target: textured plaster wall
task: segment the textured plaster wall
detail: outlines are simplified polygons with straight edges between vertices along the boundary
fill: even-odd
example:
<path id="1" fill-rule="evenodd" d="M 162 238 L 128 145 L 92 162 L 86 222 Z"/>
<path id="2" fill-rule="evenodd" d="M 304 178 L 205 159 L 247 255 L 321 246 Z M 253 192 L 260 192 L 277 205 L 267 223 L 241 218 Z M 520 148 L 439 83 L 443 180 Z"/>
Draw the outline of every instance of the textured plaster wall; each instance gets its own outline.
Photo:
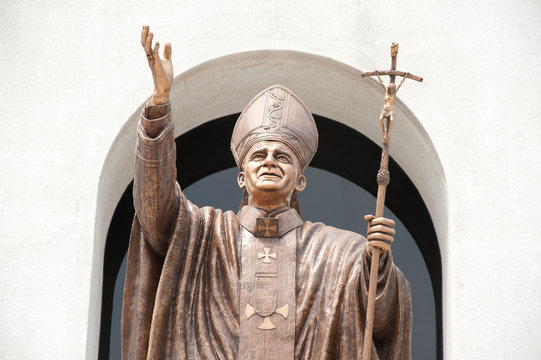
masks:
<path id="1" fill-rule="evenodd" d="M 541 112 L 535 104 L 541 95 L 540 70 L 541 38 L 537 23 L 541 15 L 541 5 L 533 1 L 458 1 L 451 3 L 427 1 L 309 1 L 157 2 L 9 1 L 1 2 L 0 43 L 4 52 L 0 62 L 3 136 L 0 142 L 1 165 L 0 188 L 1 247 L 0 258 L 0 359 L 96 359 L 99 327 L 100 277 L 103 249 L 104 225 L 121 193 L 98 198 L 98 188 L 123 188 L 124 176 L 110 177 L 111 154 L 123 151 L 112 144 L 129 145 L 130 119 L 151 91 L 151 80 L 139 42 L 139 26 L 149 23 L 161 42 L 171 41 L 176 75 L 209 60 L 238 52 L 262 50 L 293 50 L 322 56 L 364 71 L 387 66 L 390 41 L 400 42 L 399 67 L 424 76 L 424 84 L 407 83 L 400 93 L 406 114 L 414 114 L 435 150 L 443 170 L 442 178 L 433 181 L 445 183 L 447 198 L 439 234 L 444 266 L 444 342 L 446 359 L 474 359 L 483 354 L 494 359 L 538 359 L 541 349 L 537 334 L 541 316 L 539 305 L 541 275 L 538 210 L 541 196 L 536 186 L 541 174 L 540 150 Z M 422 180 L 423 157 L 417 166 L 406 156 L 412 177 Z M 118 164 L 117 173 L 130 172 L 131 163 Z M 408 150 L 405 144 L 392 155 Z M 187 99 L 198 94 L 186 93 Z"/>

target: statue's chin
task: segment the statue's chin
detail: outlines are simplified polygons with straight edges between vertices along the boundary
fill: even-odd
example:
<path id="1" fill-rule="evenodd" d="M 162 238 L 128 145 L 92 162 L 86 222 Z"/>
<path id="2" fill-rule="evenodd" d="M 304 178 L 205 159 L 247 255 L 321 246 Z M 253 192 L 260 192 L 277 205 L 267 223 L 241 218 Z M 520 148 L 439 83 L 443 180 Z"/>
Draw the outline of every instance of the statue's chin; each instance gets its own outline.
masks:
<path id="1" fill-rule="evenodd" d="M 249 193 L 249 204 L 255 206 L 269 209 L 278 208 L 289 205 L 291 194 L 288 196 L 282 196 L 276 187 L 270 187 L 259 188 L 253 193 Z"/>

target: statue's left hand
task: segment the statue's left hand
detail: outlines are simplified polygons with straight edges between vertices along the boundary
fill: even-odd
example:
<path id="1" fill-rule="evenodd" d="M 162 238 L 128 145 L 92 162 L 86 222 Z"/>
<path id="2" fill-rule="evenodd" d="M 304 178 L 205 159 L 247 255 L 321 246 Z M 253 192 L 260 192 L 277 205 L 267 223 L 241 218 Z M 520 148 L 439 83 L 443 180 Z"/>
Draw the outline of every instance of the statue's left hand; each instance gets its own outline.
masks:
<path id="1" fill-rule="evenodd" d="M 373 249 L 375 248 L 379 249 L 381 253 L 387 252 L 394 240 L 394 236 L 396 232 L 394 229 L 395 223 L 392 219 L 384 218 L 385 217 L 376 218 L 372 215 L 365 215 L 364 220 L 368 222 L 367 240 L 368 242 L 366 247 L 371 255 Z"/>

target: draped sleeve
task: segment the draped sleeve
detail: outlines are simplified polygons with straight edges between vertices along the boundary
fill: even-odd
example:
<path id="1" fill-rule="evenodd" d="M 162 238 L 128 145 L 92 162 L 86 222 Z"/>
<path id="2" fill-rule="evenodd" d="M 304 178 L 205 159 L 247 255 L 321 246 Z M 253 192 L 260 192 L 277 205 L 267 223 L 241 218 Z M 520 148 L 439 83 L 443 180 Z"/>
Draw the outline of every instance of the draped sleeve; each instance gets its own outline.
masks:
<path id="1" fill-rule="evenodd" d="M 145 108 L 138 126 L 138 141 L 136 151 L 134 189 L 134 201 L 136 212 L 132 226 L 128 253 L 122 315 L 122 359 L 213 359 L 218 358 L 235 359 L 238 341 L 238 282 L 239 272 L 237 239 L 240 225 L 235 214 L 208 207 L 200 208 L 189 202 L 184 196 L 176 180 L 174 128 L 168 106 Z"/>
<path id="2" fill-rule="evenodd" d="M 305 222 L 301 230 L 298 251 L 297 300 L 296 359 L 361 359 L 366 315 L 366 304 L 370 263 L 364 252 L 366 243 L 366 239 L 358 234 L 317 223 Z M 395 266 L 390 253 L 381 260 L 376 302 L 372 359 L 387 360 L 411 360 L 410 334 L 411 330 L 411 310 L 409 285 L 399 269 Z"/>

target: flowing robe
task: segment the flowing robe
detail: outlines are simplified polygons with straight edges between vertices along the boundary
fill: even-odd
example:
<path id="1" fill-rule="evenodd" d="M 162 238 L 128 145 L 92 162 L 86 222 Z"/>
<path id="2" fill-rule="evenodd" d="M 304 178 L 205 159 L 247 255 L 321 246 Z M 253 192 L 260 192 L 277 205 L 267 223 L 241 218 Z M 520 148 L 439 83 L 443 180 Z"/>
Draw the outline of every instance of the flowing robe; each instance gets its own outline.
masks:
<path id="1" fill-rule="evenodd" d="M 169 104 L 161 106 L 147 106 L 139 123 L 134 186 L 134 199 L 136 211 L 131 233 L 122 313 L 122 351 L 124 359 L 236 359 L 238 354 L 240 317 L 242 313 L 239 304 L 241 224 L 245 223 L 237 214 L 208 207 L 198 208 L 184 197 L 176 180 L 174 130 Z M 305 222 L 297 229 L 295 291 L 296 293 L 294 359 L 361 359 L 370 261 L 365 249 L 366 240 L 363 236 L 319 223 Z M 380 260 L 374 327 L 372 360 L 410 359 L 411 310 L 409 285 L 392 260 L 392 256 L 389 251 Z"/>

